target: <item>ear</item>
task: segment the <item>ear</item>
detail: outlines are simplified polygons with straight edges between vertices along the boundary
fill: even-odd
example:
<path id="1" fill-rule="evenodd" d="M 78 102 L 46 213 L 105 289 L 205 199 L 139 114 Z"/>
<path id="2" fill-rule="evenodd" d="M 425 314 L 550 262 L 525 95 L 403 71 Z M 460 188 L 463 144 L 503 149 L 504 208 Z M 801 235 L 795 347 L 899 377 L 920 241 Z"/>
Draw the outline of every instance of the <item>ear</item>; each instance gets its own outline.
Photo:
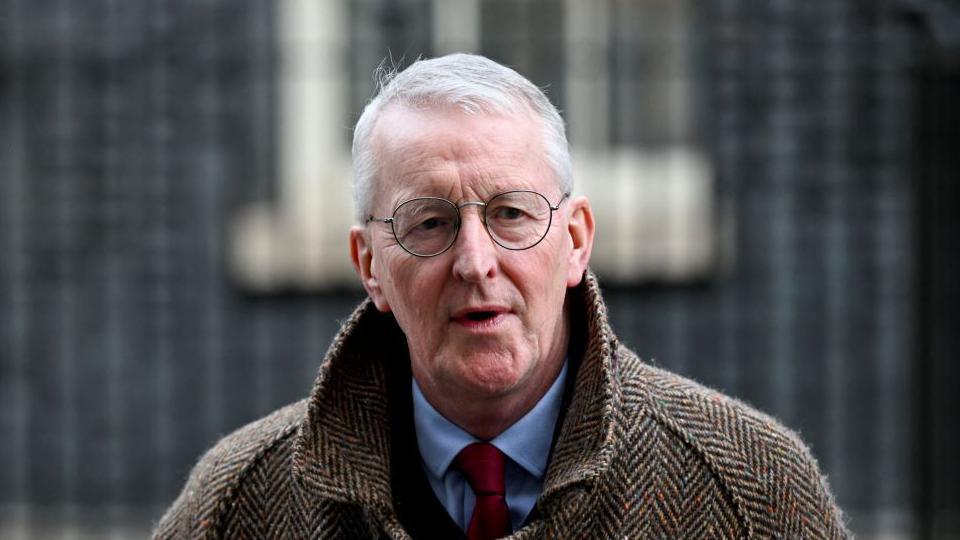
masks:
<path id="1" fill-rule="evenodd" d="M 589 200 L 585 197 L 580 196 L 571 200 L 569 204 L 568 231 L 572 241 L 572 248 L 568 256 L 568 264 L 567 287 L 573 287 L 579 285 L 588 266 L 593 244 L 595 228 L 594 218 Z"/>
<path id="2" fill-rule="evenodd" d="M 364 288 L 380 312 L 389 312 L 390 308 L 380 286 L 371 243 L 366 235 L 367 231 L 364 227 L 355 226 L 350 229 L 349 239 L 351 260 Z"/>

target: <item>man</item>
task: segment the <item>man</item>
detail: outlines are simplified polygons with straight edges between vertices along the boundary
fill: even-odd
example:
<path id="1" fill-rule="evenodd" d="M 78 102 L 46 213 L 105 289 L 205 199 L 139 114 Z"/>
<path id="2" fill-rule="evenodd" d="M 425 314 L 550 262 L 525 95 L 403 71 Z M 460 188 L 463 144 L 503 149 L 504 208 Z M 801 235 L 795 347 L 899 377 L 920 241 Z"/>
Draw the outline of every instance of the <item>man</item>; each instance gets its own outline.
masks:
<path id="1" fill-rule="evenodd" d="M 834 538 L 846 536 L 842 519 L 810 454 L 796 437 L 773 420 L 740 403 L 644 363 L 618 342 L 610 327 L 598 285 L 587 269 L 595 228 L 589 200 L 571 195 L 572 175 L 562 119 L 540 90 L 515 72 L 479 56 L 460 54 L 418 62 L 385 82 L 356 125 L 353 151 L 359 224 L 350 231 L 350 254 L 369 297 L 343 326 L 325 358 L 311 396 L 227 436 L 202 459 L 155 533 L 159 538 L 496 538 L 513 533 L 515 538 Z"/>

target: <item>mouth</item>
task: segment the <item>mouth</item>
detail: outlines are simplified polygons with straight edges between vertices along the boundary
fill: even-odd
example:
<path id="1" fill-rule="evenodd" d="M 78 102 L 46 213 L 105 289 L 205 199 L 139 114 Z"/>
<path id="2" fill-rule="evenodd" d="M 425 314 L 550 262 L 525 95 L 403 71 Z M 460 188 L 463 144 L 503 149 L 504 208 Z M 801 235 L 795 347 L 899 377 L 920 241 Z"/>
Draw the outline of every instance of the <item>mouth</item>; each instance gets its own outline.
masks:
<path id="1" fill-rule="evenodd" d="M 459 310 L 452 315 L 451 320 L 459 325 L 473 329 L 479 329 L 490 328 L 498 325 L 509 311 L 507 308 L 496 306 L 480 306 L 482 307 L 468 308 Z"/>

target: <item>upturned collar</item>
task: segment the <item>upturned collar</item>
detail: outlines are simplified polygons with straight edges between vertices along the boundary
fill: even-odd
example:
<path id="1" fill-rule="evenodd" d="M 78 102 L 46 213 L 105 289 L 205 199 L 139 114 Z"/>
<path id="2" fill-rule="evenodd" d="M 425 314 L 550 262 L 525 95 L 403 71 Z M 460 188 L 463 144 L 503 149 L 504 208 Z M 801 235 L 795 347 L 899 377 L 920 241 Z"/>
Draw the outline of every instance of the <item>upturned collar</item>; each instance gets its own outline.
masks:
<path id="1" fill-rule="evenodd" d="M 379 313 L 368 298 L 355 310 L 334 339 L 323 361 L 294 443 L 293 466 L 294 476 L 308 494 L 368 507 L 376 514 L 388 515 L 392 506 L 390 463 L 391 459 L 390 389 L 396 377 L 409 377 L 409 357 L 405 338 L 392 315 Z M 567 309 L 571 310 L 571 337 L 582 340 L 582 359 L 575 378 L 572 398 L 565 413 L 546 473 L 541 502 L 573 486 L 594 482 L 608 466 L 615 446 L 614 420 L 620 401 L 620 390 L 615 374 L 617 342 L 608 322 L 607 311 L 595 276 L 588 271 L 580 285 L 568 291 Z"/>

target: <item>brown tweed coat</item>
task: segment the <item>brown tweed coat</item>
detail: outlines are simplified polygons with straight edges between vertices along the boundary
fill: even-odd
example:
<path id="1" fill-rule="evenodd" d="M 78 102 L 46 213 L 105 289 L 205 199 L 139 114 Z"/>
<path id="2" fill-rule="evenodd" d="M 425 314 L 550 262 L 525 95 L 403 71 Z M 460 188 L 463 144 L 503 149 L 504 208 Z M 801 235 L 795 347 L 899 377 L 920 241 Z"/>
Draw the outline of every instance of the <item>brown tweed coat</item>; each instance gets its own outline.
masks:
<path id="1" fill-rule="evenodd" d="M 618 342 L 607 321 L 606 310 L 594 277 L 590 275 L 571 295 L 570 308 L 576 312 L 584 353 L 545 477 L 544 488 L 529 521 L 513 538 L 839 538 L 848 536 L 839 512 L 813 459 L 801 440 L 774 420 L 737 401 L 645 363 Z M 368 300 L 346 322 L 330 348 L 310 398 L 284 408 L 225 437 L 197 463 L 185 488 L 156 528 L 155 538 L 409 538 L 392 503 L 390 467 L 420 467 L 417 463 L 390 464 L 391 427 L 388 382 L 394 371 L 389 364 L 406 360 L 402 339 L 391 316 L 377 313 Z"/>

